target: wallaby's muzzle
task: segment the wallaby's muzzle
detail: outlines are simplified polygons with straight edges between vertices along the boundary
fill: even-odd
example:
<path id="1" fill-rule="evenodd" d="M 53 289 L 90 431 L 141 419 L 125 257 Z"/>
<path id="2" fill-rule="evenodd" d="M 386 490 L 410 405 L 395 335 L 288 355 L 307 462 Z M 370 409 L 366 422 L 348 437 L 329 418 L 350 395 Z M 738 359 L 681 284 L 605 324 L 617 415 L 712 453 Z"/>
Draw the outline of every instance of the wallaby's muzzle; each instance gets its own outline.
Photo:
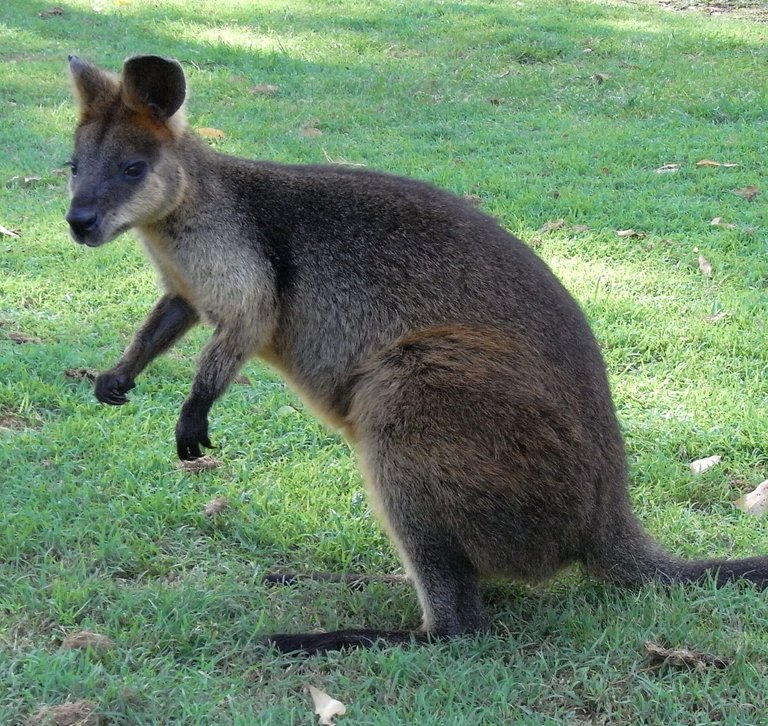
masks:
<path id="1" fill-rule="evenodd" d="M 101 237 L 98 233 L 100 220 L 97 212 L 93 206 L 84 206 L 72 204 L 69 211 L 66 216 L 66 220 L 70 227 L 70 232 L 73 239 L 80 244 L 85 244 L 89 246 L 96 246 L 102 242 Z"/>

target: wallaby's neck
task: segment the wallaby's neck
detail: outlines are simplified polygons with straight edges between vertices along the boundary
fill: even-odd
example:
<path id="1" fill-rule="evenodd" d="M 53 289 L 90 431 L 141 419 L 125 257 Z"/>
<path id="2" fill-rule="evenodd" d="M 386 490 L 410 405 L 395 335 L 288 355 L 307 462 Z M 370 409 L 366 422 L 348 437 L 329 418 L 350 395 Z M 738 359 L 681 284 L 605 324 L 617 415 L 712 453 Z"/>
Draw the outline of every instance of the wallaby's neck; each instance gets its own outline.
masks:
<path id="1" fill-rule="evenodd" d="M 174 153 L 177 159 L 177 172 L 181 180 L 178 192 L 165 215 L 151 224 L 144 225 L 137 230 L 144 239 L 160 240 L 177 239 L 183 238 L 183 229 L 190 225 L 191 220 L 200 217 L 206 217 L 210 225 L 215 225 L 218 206 L 215 201 L 226 175 L 225 165 L 222 161 L 223 156 L 209 147 L 190 130 L 186 131 L 175 143 Z"/>

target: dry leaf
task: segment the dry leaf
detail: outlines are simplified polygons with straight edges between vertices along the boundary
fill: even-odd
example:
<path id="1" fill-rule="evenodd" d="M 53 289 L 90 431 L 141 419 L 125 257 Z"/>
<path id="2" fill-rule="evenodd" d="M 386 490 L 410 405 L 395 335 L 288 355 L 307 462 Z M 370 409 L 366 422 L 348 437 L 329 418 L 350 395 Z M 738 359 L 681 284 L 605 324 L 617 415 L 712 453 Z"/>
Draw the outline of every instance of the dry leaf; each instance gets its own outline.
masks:
<path id="1" fill-rule="evenodd" d="M 34 336 L 29 335 L 16 331 L 12 331 L 8 333 L 8 339 L 14 342 L 19 344 L 32 343 L 41 343 L 40 339 Z"/>
<path id="2" fill-rule="evenodd" d="M 736 507 L 749 515 L 756 516 L 762 515 L 768 512 L 768 479 L 757 486 L 753 491 L 746 494 L 733 502 Z"/>
<path id="3" fill-rule="evenodd" d="M 216 468 L 220 466 L 221 462 L 215 458 L 209 455 L 205 455 L 195 459 L 179 461 L 176 466 L 179 469 L 196 473 Z"/>
<path id="4" fill-rule="evenodd" d="M 8 180 L 8 186 L 21 186 L 28 187 L 32 186 L 36 184 L 36 182 L 42 181 L 42 177 L 35 175 L 23 176 L 15 175 Z"/>
<path id="5" fill-rule="evenodd" d="M 728 316 L 728 313 L 724 311 L 720 311 L 714 314 L 705 316 L 702 319 L 706 322 L 716 323 Z"/>
<path id="6" fill-rule="evenodd" d="M 69 369 L 64 371 L 64 376 L 76 380 L 82 380 L 84 379 L 93 382 L 96 378 L 96 373 L 91 370 L 83 368 L 78 369 Z"/>
<path id="7" fill-rule="evenodd" d="M 736 224 L 723 222 L 721 217 L 716 217 L 711 220 L 710 225 L 713 226 L 717 226 L 728 229 L 736 229 L 738 228 Z"/>
<path id="8" fill-rule="evenodd" d="M 227 498 L 222 496 L 213 499 L 206 503 L 204 510 L 204 514 L 207 516 L 213 516 L 220 513 L 228 508 L 229 504 Z"/>
<path id="9" fill-rule="evenodd" d="M 363 167 L 367 166 L 363 163 L 352 162 L 342 157 L 332 158 L 324 148 L 323 151 L 325 158 L 328 163 L 333 164 L 356 167 Z"/>
<path id="10" fill-rule="evenodd" d="M 62 643 L 61 647 L 65 649 L 80 650 L 91 648 L 95 650 L 105 651 L 114 648 L 115 644 L 113 640 L 106 636 L 88 631 L 82 631 L 67 636 Z"/>
<path id="11" fill-rule="evenodd" d="M 290 415 L 294 415 L 299 413 L 298 409 L 290 405 L 284 405 L 277 409 L 276 414 L 279 417 Z"/>
<path id="12" fill-rule="evenodd" d="M 346 714 L 346 706 L 341 702 L 331 697 L 322 691 L 310 685 L 308 688 L 312 698 L 316 714 L 319 716 L 319 724 L 322 726 L 333 726 L 333 718 Z"/>
<path id="13" fill-rule="evenodd" d="M 718 455 L 714 455 L 712 456 L 700 459 L 694 461 L 689 465 L 692 473 L 698 475 L 703 473 L 715 466 L 722 460 L 722 456 Z"/>
<path id="14" fill-rule="evenodd" d="M 732 193 L 742 197 L 748 201 L 752 201 L 759 193 L 759 188 L 753 185 L 749 185 L 743 188 L 739 188 L 732 190 Z"/>
<path id="15" fill-rule="evenodd" d="M 731 663 L 728 659 L 708 653 L 699 653 L 684 649 L 669 649 L 647 640 L 644 645 L 654 667 L 658 667 L 666 665 L 677 667 L 693 668 L 699 670 L 711 666 L 723 669 Z"/>
<path id="16" fill-rule="evenodd" d="M 698 260 L 698 266 L 700 271 L 703 275 L 707 277 L 711 277 L 713 272 L 711 263 L 702 255 L 699 255 Z"/>
<path id="17" fill-rule="evenodd" d="M 638 232 L 633 229 L 627 229 L 623 230 L 617 230 L 616 233 L 619 237 L 626 238 L 635 238 L 642 239 L 647 237 L 647 233 L 642 232 Z"/>
<path id="18" fill-rule="evenodd" d="M 267 84 L 260 84 L 250 87 L 249 91 L 254 94 L 273 94 L 279 91 L 279 86 L 275 85 Z"/>
<path id="19" fill-rule="evenodd" d="M 219 129 L 210 127 L 200 127 L 195 129 L 198 134 L 199 135 L 204 138 L 216 139 L 217 138 L 225 138 L 226 134 Z"/>
<path id="20" fill-rule="evenodd" d="M 539 229 L 539 233 L 544 233 L 556 230 L 563 228 L 566 224 L 565 219 L 558 219 L 556 220 L 547 222 Z"/>
<path id="21" fill-rule="evenodd" d="M 251 382 L 249 378 L 244 374 L 240 374 L 234 379 L 234 383 L 239 385 L 243 385 L 250 386 Z"/>
<path id="22" fill-rule="evenodd" d="M 737 167 L 739 164 L 731 163 L 724 163 L 713 161 L 708 159 L 704 159 L 697 162 L 696 165 L 698 167 L 719 167 L 730 168 Z"/>
<path id="23" fill-rule="evenodd" d="M 19 234 L 16 232 L 7 228 L 2 225 L 0 225 L 0 234 L 11 237 L 18 238 Z"/>
<path id="24" fill-rule="evenodd" d="M 105 722 L 102 717 L 94 712 L 97 706 L 94 702 L 83 699 L 75 702 L 62 704 L 58 706 L 45 706 L 25 722 L 26 726 L 97 726 Z"/>
<path id="25" fill-rule="evenodd" d="M 606 74 L 602 73 L 595 73 L 592 77 L 595 82 L 599 85 L 603 84 L 607 80 L 609 80 L 610 76 Z"/>
<path id="26" fill-rule="evenodd" d="M 587 225 L 579 224 L 571 226 L 571 231 L 575 233 L 584 233 L 589 231 L 592 229 Z"/>
<path id="27" fill-rule="evenodd" d="M 301 137 L 310 138 L 322 136 L 323 132 L 319 128 L 313 127 L 304 127 L 299 130 L 299 134 Z"/>
<path id="28" fill-rule="evenodd" d="M 52 17 L 64 15 L 64 10 L 60 7 L 56 6 L 43 11 L 37 13 L 39 18 L 46 19 Z"/>
<path id="29" fill-rule="evenodd" d="M 675 163 L 669 163 L 671 164 L 666 164 L 654 170 L 659 174 L 676 172 L 680 170 L 680 165 Z"/>

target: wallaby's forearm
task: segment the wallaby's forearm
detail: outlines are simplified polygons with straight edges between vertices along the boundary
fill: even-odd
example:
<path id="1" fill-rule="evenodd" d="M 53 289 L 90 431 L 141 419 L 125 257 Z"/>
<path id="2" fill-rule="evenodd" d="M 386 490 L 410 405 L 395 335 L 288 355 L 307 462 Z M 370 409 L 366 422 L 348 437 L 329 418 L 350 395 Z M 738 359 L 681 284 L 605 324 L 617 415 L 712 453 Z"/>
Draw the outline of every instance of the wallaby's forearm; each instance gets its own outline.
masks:
<path id="1" fill-rule="evenodd" d="M 121 358 L 116 367 L 134 376 L 140 374 L 149 363 L 171 347 L 194 325 L 200 320 L 196 310 L 183 298 L 167 294 L 163 296 L 152 310 Z"/>
<path id="2" fill-rule="evenodd" d="M 199 319 L 198 313 L 188 302 L 177 296 L 165 295 L 157 303 L 116 365 L 111 369 L 99 375 L 96 380 L 95 393 L 99 401 L 113 405 L 125 404 L 128 400 L 124 394 L 135 386 L 134 380 L 154 358 L 166 351 L 186 333 Z"/>
<path id="3" fill-rule="evenodd" d="M 201 446 L 212 448 L 208 435 L 208 414 L 215 400 L 223 394 L 247 359 L 249 351 L 240 326 L 218 327 L 201 354 L 196 375 L 189 395 L 183 404 L 176 429 L 177 452 L 180 459 L 189 460 L 202 456 Z"/>

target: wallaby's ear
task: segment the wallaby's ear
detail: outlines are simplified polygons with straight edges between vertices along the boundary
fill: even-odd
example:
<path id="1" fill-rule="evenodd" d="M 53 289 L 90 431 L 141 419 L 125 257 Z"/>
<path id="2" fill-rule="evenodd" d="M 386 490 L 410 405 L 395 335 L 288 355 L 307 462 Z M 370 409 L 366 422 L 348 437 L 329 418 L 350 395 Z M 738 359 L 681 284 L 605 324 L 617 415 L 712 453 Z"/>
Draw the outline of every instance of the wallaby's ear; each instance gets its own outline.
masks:
<path id="1" fill-rule="evenodd" d="M 83 60 L 73 55 L 69 55 L 69 67 L 75 93 L 81 112 L 81 123 L 98 116 L 106 106 L 114 102 L 119 93 L 119 80 L 115 75 L 101 69 L 89 62 Z"/>
<path id="2" fill-rule="evenodd" d="M 182 107 L 185 98 L 186 84 L 183 70 L 178 62 L 157 56 L 144 55 L 131 57 L 124 62 L 122 73 L 122 98 L 124 103 L 134 111 L 143 112 L 149 111 L 154 120 L 165 123 Z"/>

